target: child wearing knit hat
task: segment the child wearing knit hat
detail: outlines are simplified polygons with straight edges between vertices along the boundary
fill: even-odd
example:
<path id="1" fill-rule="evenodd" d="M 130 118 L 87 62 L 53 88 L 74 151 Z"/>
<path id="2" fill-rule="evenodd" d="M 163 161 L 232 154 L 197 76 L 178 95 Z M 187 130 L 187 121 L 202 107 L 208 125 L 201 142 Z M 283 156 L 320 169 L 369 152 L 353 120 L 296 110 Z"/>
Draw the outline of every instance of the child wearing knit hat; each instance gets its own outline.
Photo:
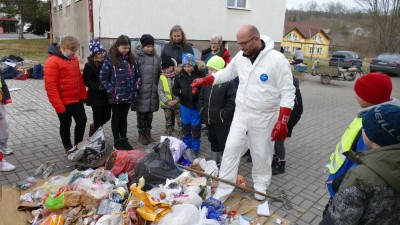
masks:
<path id="1" fill-rule="evenodd" d="M 177 65 L 176 61 L 168 56 L 164 56 L 162 57 L 160 82 L 158 84 L 158 93 L 161 107 L 164 111 L 166 124 L 166 128 L 165 132 L 167 136 L 172 136 L 175 129 L 175 120 L 178 126 L 177 134 L 180 139 L 182 135 L 182 122 L 180 112 L 179 97 L 173 94 L 171 90 L 174 84 L 175 78 L 175 68 Z"/>
<path id="2" fill-rule="evenodd" d="M 362 127 L 362 119 L 366 112 L 373 107 L 380 104 L 387 104 L 400 105 L 400 101 L 397 99 L 391 99 L 392 83 L 390 77 L 381 73 L 369 73 L 357 79 L 354 86 L 354 90 L 357 96 L 357 100 L 359 104 L 363 109 L 359 111 L 357 116 L 351 123 L 345 131 L 330 158 L 329 171 L 329 175 L 327 181 L 327 188 L 330 194 L 331 198 L 326 207 L 325 211 L 331 203 L 332 199 L 339 188 L 347 172 L 356 165 L 356 164 L 345 156 L 348 152 L 361 152 L 369 147 L 364 142 L 363 136 L 361 135 Z"/>
<path id="3" fill-rule="evenodd" d="M 161 73 L 161 58 L 156 54 L 154 46 L 155 40 L 150 34 L 143 34 L 140 39 L 141 45 L 138 45 L 134 50 L 135 59 L 137 60 L 142 84 L 139 90 L 137 97 L 131 105 L 131 110 L 136 111 L 137 117 L 138 138 L 138 142 L 144 146 L 156 141 L 152 138 L 151 131 L 152 127 L 153 113 L 159 110 L 158 93 L 157 89 Z"/>
<path id="4" fill-rule="evenodd" d="M 204 73 L 200 71 L 196 65 L 196 61 L 195 56 L 191 53 L 184 53 L 182 56 L 182 64 L 183 68 L 180 73 L 175 79 L 174 85 L 172 89 L 173 94 L 180 98 L 180 109 L 182 120 L 182 125 L 183 141 L 188 148 L 192 149 L 195 154 L 198 155 L 200 151 L 201 137 L 201 123 L 200 119 L 199 110 L 197 107 L 198 103 L 198 93 L 193 94 L 191 90 L 191 84 L 196 78 L 200 78 L 204 77 Z"/>
<path id="5" fill-rule="evenodd" d="M 235 102 L 237 86 L 233 81 L 230 81 L 225 83 L 213 86 L 208 85 L 201 88 L 199 95 L 199 100 L 198 105 L 202 122 L 206 125 L 208 132 L 208 139 L 211 145 L 212 160 L 216 161 L 217 165 L 220 164 L 225 145 L 230 129 L 230 127 L 235 109 Z M 206 65 L 210 74 L 219 71 L 225 67 L 225 62 L 222 57 L 215 55 L 208 60 Z"/>
<path id="6" fill-rule="evenodd" d="M 103 46 L 100 42 L 96 37 L 89 42 L 89 49 L 90 55 L 86 64 L 83 71 L 83 78 L 85 86 L 88 87 L 88 98 L 86 102 L 86 106 L 91 106 L 93 115 L 93 123 L 90 124 L 89 131 L 89 136 L 92 136 L 95 132 L 100 126 L 104 126 L 111 118 L 111 107 L 108 101 L 108 96 L 107 92 L 101 84 L 99 77 L 100 70 L 105 59 L 107 52 Z"/>
<path id="7" fill-rule="evenodd" d="M 360 153 L 351 152 L 347 155 L 350 159 L 357 163 L 357 166 L 348 171 L 339 189 L 320 224 L 400 224 L 400 211 L 398 210 L 400 206 L 400 131 L 400 106 L 389 104 L 383 104 L 372 108 L 364 114 L 362 121 L 364 142 L 370 148 Z"/>

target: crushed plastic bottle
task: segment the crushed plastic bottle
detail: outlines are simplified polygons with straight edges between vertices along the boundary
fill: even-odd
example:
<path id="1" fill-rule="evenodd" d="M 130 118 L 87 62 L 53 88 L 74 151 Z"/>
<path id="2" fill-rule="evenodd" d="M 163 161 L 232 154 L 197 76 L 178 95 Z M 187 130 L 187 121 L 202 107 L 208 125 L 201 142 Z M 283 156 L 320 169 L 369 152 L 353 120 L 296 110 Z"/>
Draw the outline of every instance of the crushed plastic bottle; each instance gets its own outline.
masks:
<path id="1" fill-rule="evenodd" d="M 35 184 L 36 184 L 37 180 L 33 177 L 31 176 L 27 178 L 24 180 L 25 181 L 19 182 L 15 185 L 22 190 L 26 190 L 28 189 Z"/>

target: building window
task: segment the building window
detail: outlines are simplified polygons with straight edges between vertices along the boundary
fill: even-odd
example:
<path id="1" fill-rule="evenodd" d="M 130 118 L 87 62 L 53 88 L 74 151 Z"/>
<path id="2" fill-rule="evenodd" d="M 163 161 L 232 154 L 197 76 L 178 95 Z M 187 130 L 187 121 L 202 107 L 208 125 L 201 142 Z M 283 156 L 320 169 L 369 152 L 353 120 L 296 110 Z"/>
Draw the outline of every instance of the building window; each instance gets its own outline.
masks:
<path id="1" fill-rule="evenodd" d="M 314 48 L 313 47 L 309 47 L 309 53 L 312 54 L 314 53 Z"/>
<path id="2" fill-rule="evenodd" d="M 318 40 L 319 42 L 323 42 L 323 40 L 322 35 L 319 34 L 318 36 Z"/>
<path id="3" fill-rule="evenodd" d="M 323 48 L 319 47 L 317 49 L 317 54 L 322 55 L 323 53 Z"/>
<path id="4" fill-rule="evenodd" d="M 291 32 L 290 34 L 287 35 L 287 40 L 291 40 L 292 36 Z"/>
<path id="5" fill-rule="evenodd" d="M 314 35 L 312 38 L 313 41 L 316 41 L 317 39 L 317 35 Z"/>
<path id="6" fill-rule="evenodd" d="M 292 47 L 292 53 L 294 54 L 296 51 L 298 47 Z"/>
<path id="7" fill-rule="evenodd" d="M 242 8 L 246 8 L 246 0 L 227 0 L 227 6 L 229 7 Z"/>
<path id="8" fill-rule="evenodd" d="M 298 38 L 297 34 L 293 34 L 292 37 L 292 41 L 297 41 L 298 39 Z"/>
<path id="9" fill-rule="evenodd" d="M 288 53 L 290 51 L 290 47 L 288 46 L 284 46 L 284 51 Z"/>

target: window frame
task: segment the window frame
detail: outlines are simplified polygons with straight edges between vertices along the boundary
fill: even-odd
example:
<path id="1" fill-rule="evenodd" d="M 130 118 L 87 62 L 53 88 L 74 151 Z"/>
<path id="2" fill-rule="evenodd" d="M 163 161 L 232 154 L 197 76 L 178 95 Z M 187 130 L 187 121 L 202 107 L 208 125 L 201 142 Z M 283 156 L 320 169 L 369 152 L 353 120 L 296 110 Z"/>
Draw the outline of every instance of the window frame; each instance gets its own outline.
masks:
<path id="1" fill-rule="evenodd" d="M 227 0 L 226 4 L 228 9 L 236 9 L 249 10 L 248 3 L 249 0 L 241 0 L 244 1 L 244 7 L 238 6 L 238 1 L 240 0 L 231 0 L 234 1 L 234 5 L 233 6 L 229 5 L 229 0 Z"/>

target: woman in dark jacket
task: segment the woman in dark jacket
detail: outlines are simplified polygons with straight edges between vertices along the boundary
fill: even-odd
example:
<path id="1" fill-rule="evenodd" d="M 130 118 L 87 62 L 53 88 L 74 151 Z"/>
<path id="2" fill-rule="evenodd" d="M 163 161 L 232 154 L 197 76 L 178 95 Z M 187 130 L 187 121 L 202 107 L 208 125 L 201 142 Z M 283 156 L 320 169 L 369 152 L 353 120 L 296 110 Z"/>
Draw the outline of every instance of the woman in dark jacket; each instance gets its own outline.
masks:
<path id="1" fill-rule="evenodd" d="M 185 34 L 181 26 L 179 25 L 175 25 L 170 31 L 170 42 L 164 46 L 163 50 L 162 51 L 161 58 L 167 56 L 176 60 L 178 64 L 182 64 L 182 57 L 184 53 L 189 53 L 194 54 L 194 52 L 190 44 L 187 42 Z"/>
<path id="2" fill-rule="evenodd" d="M 104 89 L 100 82 L 99 76 L 102 65 L 106 55 L 106 51 L 103 46 L 98 39 L 94 39 L 89 42 L 89 46 L 90 56 L 88 57 L 88 61 L 85 65 L 83 72 L 83 77 L 85 86 L 88 87 L 88 98 L 86 104 L 92 107 L 93 117 L 93 122 L 90 126 L 89 135 L 90 136 L 101 126 L 102 126 L 110 120 L 111 116 L 111 107 L 108 102 L 108 94 Z"/>

